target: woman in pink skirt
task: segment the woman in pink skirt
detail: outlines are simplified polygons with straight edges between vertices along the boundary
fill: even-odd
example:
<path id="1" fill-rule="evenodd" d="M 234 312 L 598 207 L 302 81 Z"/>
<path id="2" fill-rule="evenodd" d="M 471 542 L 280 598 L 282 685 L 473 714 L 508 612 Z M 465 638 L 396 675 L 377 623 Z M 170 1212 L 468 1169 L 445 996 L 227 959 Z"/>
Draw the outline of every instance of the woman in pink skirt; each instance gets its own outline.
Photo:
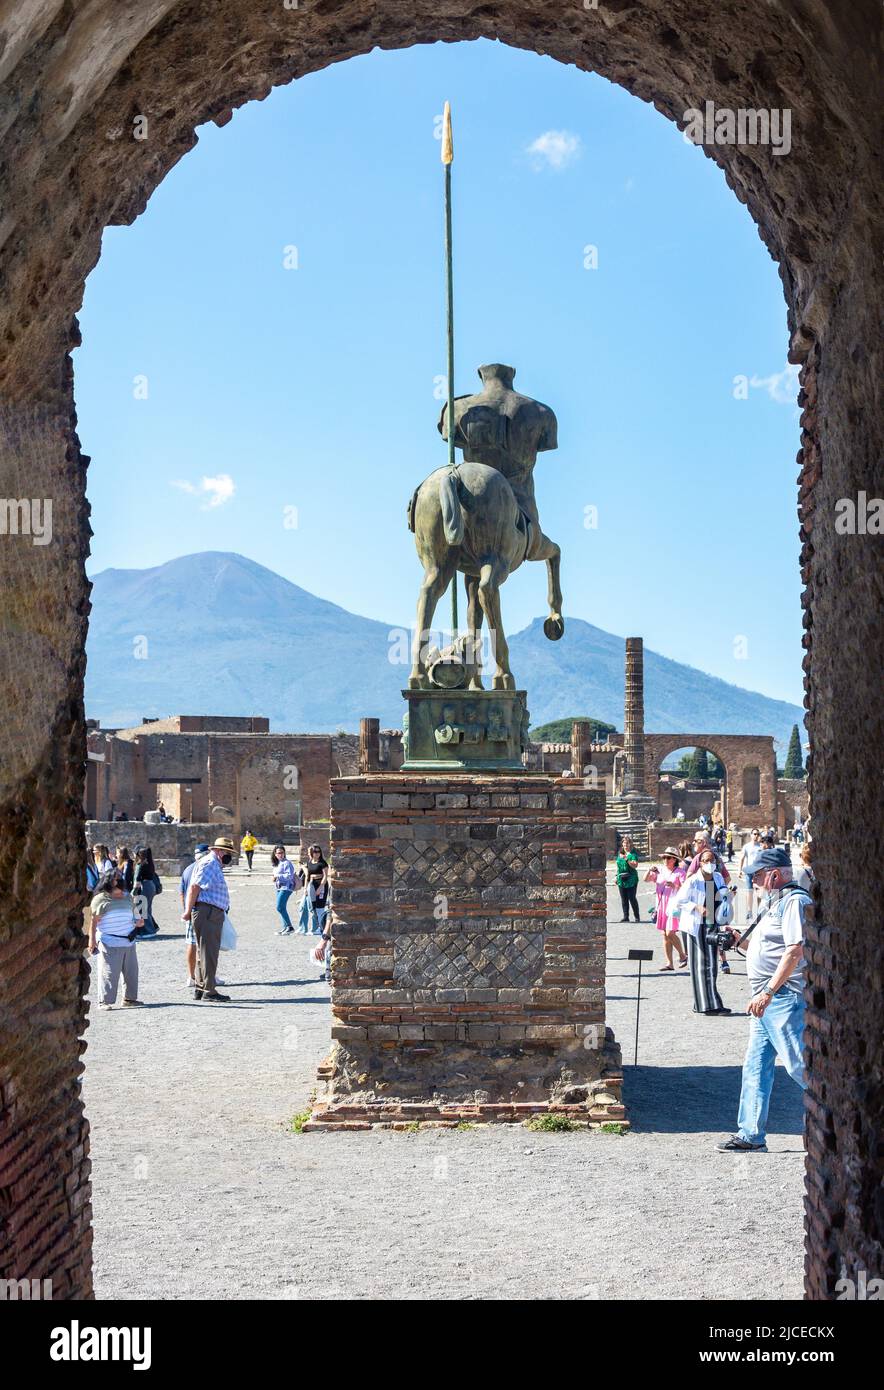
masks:
<path id="1" fill-rule="evenodd" d="M 679 965 L 685 967 L 688 961 L 679 933 L 679 919 L 670 914 L 669 905 L 671 897 L 681 886 L 685 879 L 685 871 L 678 850 L 670 846 L 664 850 L 662 867 L 652 867 L 645 876 L 645 881 L 655 882 L 657 899 L 656 927 L 663 932 L 663 945 L 666 961 L 663 971 L 673 971 L 673 946 L 680 956 Z"/>

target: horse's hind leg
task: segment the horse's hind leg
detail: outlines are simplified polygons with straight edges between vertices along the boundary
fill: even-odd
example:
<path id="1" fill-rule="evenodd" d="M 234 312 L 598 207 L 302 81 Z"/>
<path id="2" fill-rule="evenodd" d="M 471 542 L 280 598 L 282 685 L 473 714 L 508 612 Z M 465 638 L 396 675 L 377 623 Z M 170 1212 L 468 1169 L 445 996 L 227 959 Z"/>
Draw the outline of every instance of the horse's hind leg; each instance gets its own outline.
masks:
<path id="1" fill-rule="evenodd" d="M 451 551 L 444 561 L 435 563 L 426 568 L 418 599 L 416 625 L 413 648 L 413 662 L 408 684 L 408 689 L 422 689 L 428 687 L 424 658 L 429 631 L 439 599 L 449 584 L 455 572 L 455 553 Z"/>
<path id="2" fill-rule="evenodd" d="M 550 615 L 544 623 L 544 634 L 551 640 L 558 640 L 564 634 L 564 620 L 561 613 L 562 603 L 562 595 L 560 585 L 560 547 L 542 533 L 529 556 L 533 560 L 545 560 L 548 572 L 548 603 Z"/>
<path id="3" fill-rule="evenodd" d="M 492 689 L 515 689 L 515 683 L 510 668 L 508 646 L 502 625 L 499 590 L 509 571 L 505 564 L 490 562 L 482 565 L 478 588 L 479 598 L 488 626 L 496 667 L 492 683 Z"/>
<path id="4" fill-rule="evenodd" d="M 483 612 L 479 596 L 479 577 L 472 575 L 465 575 L 465 583 L 467 595 L 467 662 L 468 688 L 474 690 L 483 690 L 481 678 L 482 663 L 481 658 L 481 632 Z"/>

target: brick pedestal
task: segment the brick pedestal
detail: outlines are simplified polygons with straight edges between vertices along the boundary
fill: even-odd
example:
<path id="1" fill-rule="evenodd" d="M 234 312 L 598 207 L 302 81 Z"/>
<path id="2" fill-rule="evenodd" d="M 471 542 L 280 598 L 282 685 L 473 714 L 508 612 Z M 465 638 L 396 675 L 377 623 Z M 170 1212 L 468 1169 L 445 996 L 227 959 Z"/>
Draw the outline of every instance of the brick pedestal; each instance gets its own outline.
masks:
<path id="1" fill-rule="evenodd" d="M 320 1069 L 320 1089 L 307 1130 L 432 1123 L 511 1121 L 550 1111 L 587 1125 L 624 1120 L 619 1048 L 604 1025 L 606 924 L 604 792 L 543 776 L 381 774 L 331 782 L 333 922 L 332 1053 Z"/>

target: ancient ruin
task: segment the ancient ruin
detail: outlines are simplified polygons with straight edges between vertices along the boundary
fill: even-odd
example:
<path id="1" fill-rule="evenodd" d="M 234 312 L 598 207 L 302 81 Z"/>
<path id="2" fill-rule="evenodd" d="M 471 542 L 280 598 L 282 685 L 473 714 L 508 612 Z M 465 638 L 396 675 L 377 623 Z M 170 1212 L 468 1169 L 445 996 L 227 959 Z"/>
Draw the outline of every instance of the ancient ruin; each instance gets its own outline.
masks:
<path id="1" fill-rule="evenodd" d="M 87 739 L 89 757 L 84 811 L 88 820 L 109 821 L 124 811 L 130 820 L 140 820 L 161 801 L 168 815 L 185 822 L 215 823 L 215 807 L 229 808 L 229 822 L 237 836 L 247 828 L 264 840 L 281 839 L 303 825 L 329 820 L 328 786 L 330 778 L 355 772 L 358 753 L 357 735 L 271 733 L 266 717 L 179 716 L 146 720 L 134 728 L 112 730 L 90 729 Z"/>
<path id="2" fill-rule="evenodd" d="M 89 1296 L 92 1287 L 88 1134 L 78 1083 L 86 1018 L 82 923 L 85 842 L 82 816 L 86 739 L 82 697 L 88 594 L 89 513 L 74 397 L 74 360 L 84 280 L 98 259 L 103 228 L 133 222 L 166 172 L 192 147 L 201 121 L 227 122 L 233 107 L 267 95 L 271 87 L 374 47 L 485 37 L 544 53 L 617 81 L 676 123 L 702 102 L 792 111 L 793 144 L 787 159 L 758 146 L 706 145 L 779 265 L 788 314 L 789 357 L 801 370 L 798 520 L 801 528 L 806 688 L 819 895 L 809 954 L 806 1291 L 811 1299 L 833 1298 L 841 1271 L 882 1273 L 880 1078 L 883 1064 L 881 971 L 880 892 L 882 591 L 877 537 L 836 533 L 835 507 L 871 486 L 880 458 L 882 380 L 879 133 L 881 13 L 871 0 L 833 7 L 827 0 L 748 0 L 727 9 L 708 0 L 673 0 L 665 6 L 621 0 L 585 7 L 518 0 L 477 6 L 466 0 L 437 5 L 256 6 L 245 1 L 78 7 L 54 1 L 4 11 L 0 65 L 6 119 L 2 133 L 0 486 L 6 496 L 52 496 L 56 537 L 51 547 L 4 543 L 0 560 L 6 596 L 0 813 L 0 974 L 4 1028 L 0 1062 L 3 1222 L 0 1272 L 51 1276 L 56 1298 Z M 848 876 L 838 860 L 859 826 L 870 850 Z M 133 119 L 149 119 L 151 139 L 133 141 Z"/>

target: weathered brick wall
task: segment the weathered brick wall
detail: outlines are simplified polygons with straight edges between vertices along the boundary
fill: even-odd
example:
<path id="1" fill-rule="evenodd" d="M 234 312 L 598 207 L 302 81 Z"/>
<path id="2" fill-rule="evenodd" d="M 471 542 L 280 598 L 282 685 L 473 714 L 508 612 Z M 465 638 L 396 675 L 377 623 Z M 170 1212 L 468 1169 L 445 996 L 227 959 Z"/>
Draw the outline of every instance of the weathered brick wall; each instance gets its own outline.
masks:
<path id="1" fill-rule="evenodd" d="M 622 1117 L 616 1045 L 605 1039 L 605 982 L 604 793 L 544 777 L 487 775 L 436 777 L 382 774 L 332 782 L 334 915 L 332 976 L 333 1052 L 325 1071 L 326 1091 L 313 1115 L 316 1126 L 403 1122 L 412 1118 L 451 1122 L 468 1116 L 486 1120 L 511 1120 L 552 1106 L 587 1121 Z"/>
<path id="2" fill-rule="evenodd" d="M 89 547 L 84 460 L 76 438 L 70 351 L 80 342 L 75 318 L 106 225 L 132 223 L 163 176 L 196 141 L 195 128 L 287 81 L 375 47 L 484 37 L 530 48 L 607 76 L 677 122 L 694 99 L 769 110 L 789 102 L 795 139 L 788 159 L 739 146 L 706 146 L 778 262 L 787 304 L 790 361 L 803 367 L 801 471 L 799 487 L 808 720 L 815 763 L 811 773 L 816 854 L 826 925 L 811 951 L 808 1291 L 815 1297 L 832 1296 L 840 1262 L 880 1275 L 883 1265 L 881 1079 L 884 1069 L 884 941 L 880 928 L 882 710 L 880 680 L 884 656 L 879 538 L 835 535 L 833 521 L 838 500 L 880 494 L 882 261 L 878 249 L 881 8 L 875 0 L 833 6 L 830 0 L 740 0 L 738 7 L 702 0 L 672 0 L 664 7 L 621 1 L 578 10 L 546 0 L 432 3 L 285 7 L 240 0 L 119 8 L 108 1 L 89 6 L 7 7 L 0 22 L 4 94 L 0 197 L 6 231 L 0 264 L 0 496 L 53 498 L 53 543 L 45 548 L 9 542 L 0 548 L 6 659 L 0 661 L 0 816 L 8 852 L 0 851 L 0 983 L 6 1031 L 30 1030 L 30 1051 L 0 1042 L 0 1076 L 26 1078 L 13 1112 L 4 1111 L 6 1144 L 32 1142 L 47 1156 L 81 1112 L 73 1083 L 83 1011 L 67 970 L 79 913 L 67 896 L 71 883 L 82 896 L 83 655 L 89 588 L 83 563 Z M 60 1077 L 69 1088 L 50 1129 L 31 1128 L 30 1095 L 53 1096 Z M 52 1163 L 35 1203 L 47 1213 L 72 1176 Z M 125 136 L 133 111 L 150 115 L 152 136 L 141 143 Z M 32 961 L 34 992 L 2 982 L 20 975 L 19 956 Z M 847 868 L 843 850 L 862 826 L 864 857 Z M 77 1288 L 89 1287 L 87 1232 L 83 1231 Z M 57 1236 L 58 1250 L 68 1249 L 82 1205 Z M 42 885 L 47 875 L 61 896 L 55 900 Z M 21 864 L 26 843 L 34 870 Z"/>
<path id="3" fill-rule="evenodd" d="M 295 802 L 300 802 L 302 819 L 312 820 L 329 817 L 329 781 L 337 769 L 332 754 L 332 739 L 326 735 L 270 735 L 247 738 L 208 736 L 208 767 L 210 803 L 230 806 L 235 812 L 237 833 L 250 827 L 259 838 L 275 838 L 283 834 L 283 825 L 297 823 L 293 810 Z M 286 786 L 293 776 L 291 769 L 296 769 L 297 786 Z"/>
<path id="4" fill-rule="evenodd" d="M 819 436 L 830 431 L 833 412 L 848 409 L 855 425 L 865 413 L 864 391 L 867 380 L 884 375 L 880 334 L 872 347 L 861 326 L 861 307 L 854 299 L 827 351 L 813 342 L 803 378 L 799 498 L 801 523 L 806 699 L 813 752 L 808 760 L 818 921 L 808 931 L 808 964 L 806 1054 L 809 1087 L 806 1098 L 807 1290 L 811 1299 L 831 1298 L 838 1278 L 884 1277 L 884 937 L 881 924 L 880 865 L 884 856 L 884 816 L 881 809 L 881 751 L 884 744 L 881 673 L 884 668 L 884 581 L 879 536 L 838 535 L 833 525 L 839 500 L 873 488 L 881 496 L 880 427 L 878 443 L 853 437 L 847 428 L 825 449 Z M 857 296 L 867 296 L 876 274 L 863 250 L 851 281 Z M 860 835 L 861 854 L 850 853 Z"/>

